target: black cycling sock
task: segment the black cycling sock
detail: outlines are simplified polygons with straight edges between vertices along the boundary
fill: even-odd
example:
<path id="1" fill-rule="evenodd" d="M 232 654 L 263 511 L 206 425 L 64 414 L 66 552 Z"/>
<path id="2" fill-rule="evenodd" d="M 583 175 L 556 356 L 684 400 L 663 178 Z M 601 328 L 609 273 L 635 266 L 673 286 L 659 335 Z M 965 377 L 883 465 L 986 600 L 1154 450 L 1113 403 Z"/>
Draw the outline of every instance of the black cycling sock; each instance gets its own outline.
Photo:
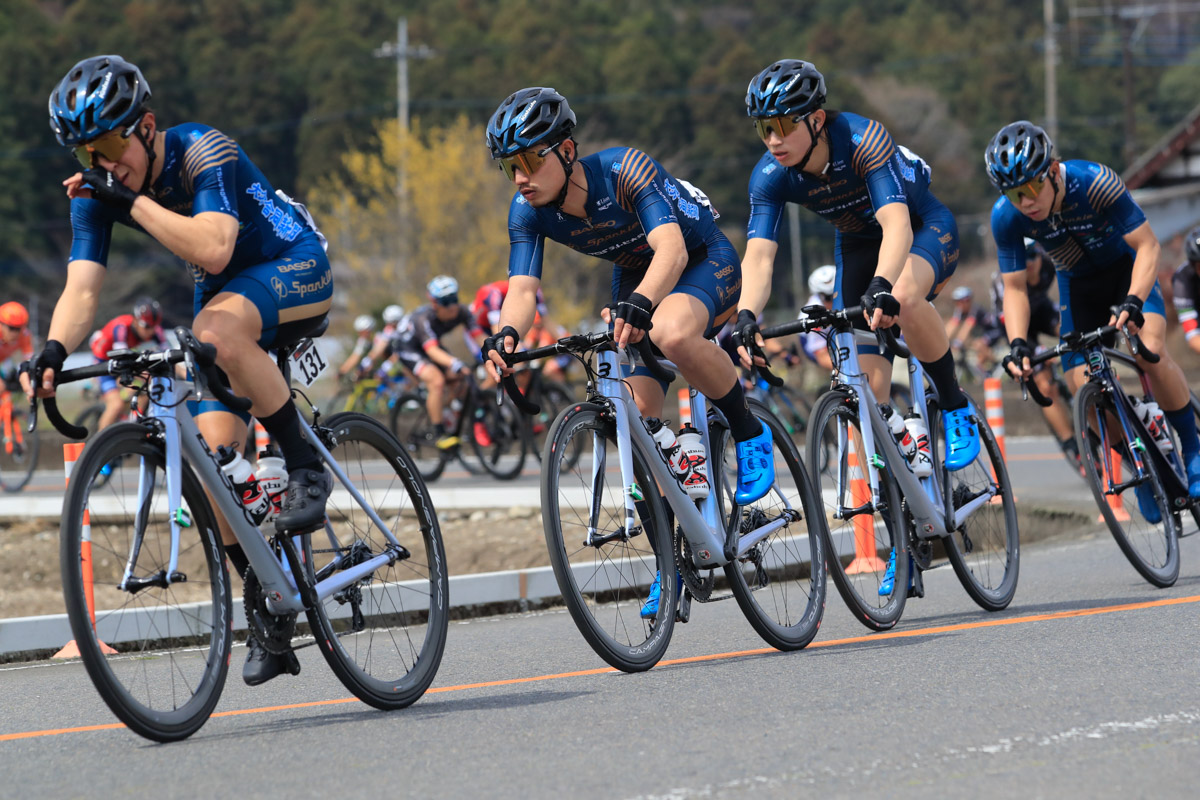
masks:
<path id="1" fill-rule="evenodd" d="M 728 422 L 735 442 L 742 442 L 758 436 L 763 430 L 762 425 L 749 409 L 741 382 L 735 378 L 732 389 L 722 397 L 711 401 L 716 408 L 722 412 Z"/>
<path id="2" fill-rule="evenodd" d="M 225 553 L 230 562 L 234 567 L 239 578 L 244 578 L 249 565 L 248 560 L 240 544 L 228 544 L 224 546 Z"/>
<path id="3" fill-rule="evenodd" d="M 322 466 L 316 453 L 303 437 L 300 430 L 298 413 L 293 400 L 289 397 L 283 406 L 275 412 L 265 417 L 260 417 L 259 421 L 279 446 L 289 472 L 304 469 L 320 470 Z"/>
<path id="4" fill-rule="evenodd" d="M 959 386 L 956 377 L 953 357 L 949 348 L 944 355 L 935 361 L 931 362 L 920 361 L 937 391 L 943 412 L 967 406 L 968 399 Z"/>

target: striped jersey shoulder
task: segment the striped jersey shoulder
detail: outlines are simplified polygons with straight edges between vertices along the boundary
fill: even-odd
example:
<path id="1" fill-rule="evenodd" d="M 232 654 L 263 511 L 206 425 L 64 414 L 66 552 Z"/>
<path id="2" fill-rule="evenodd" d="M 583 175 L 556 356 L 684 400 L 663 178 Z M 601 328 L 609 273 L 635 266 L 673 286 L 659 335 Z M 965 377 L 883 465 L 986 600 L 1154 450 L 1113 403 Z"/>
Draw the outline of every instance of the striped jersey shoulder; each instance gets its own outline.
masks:
<path id="1" fill-rule="evenodd" d="M 852 166 L 857 175 L 864 177 L 872 171 L 885 165 L 895 152 L 895 146 L 891 136 L 881 123 L 875 120 L 861 119 L 861 127 L 856 125 L 851 137 L 851 142 L 853 147 Z"/>
<path id="2" fill-rule="evenodd" d="M 1100 164 L 1088 163 L 1086 167 L 1087 174 L 1090 180 L 1087 181 L 1087 198 L 1092 207 L 1098 210 L 1102 210 L 1112 205 L 1126 190 L 1124 184 L 1116 173 L 1110 167 Z"/>
<path id="3" fill-rule="evenodd" d="M 183 173 L 189 185 L 205 170 L 238 160 L 238 147 L 235 141 L 226 135 L 214 129 L 193 131 L 189 136 L 183 159 Z"/>
<path id="4" fill-rule="evenodd" d="M 616 173 L 614 183 L 616 199 L 623 209 L 632 212 L 635 207 L 635 199 L 641 190 L 654 181 L 657 177 L 657 168 L 654 161 L 645 152 L 629 147 L 619 160 L 614 160 L 612 169 Z"/>

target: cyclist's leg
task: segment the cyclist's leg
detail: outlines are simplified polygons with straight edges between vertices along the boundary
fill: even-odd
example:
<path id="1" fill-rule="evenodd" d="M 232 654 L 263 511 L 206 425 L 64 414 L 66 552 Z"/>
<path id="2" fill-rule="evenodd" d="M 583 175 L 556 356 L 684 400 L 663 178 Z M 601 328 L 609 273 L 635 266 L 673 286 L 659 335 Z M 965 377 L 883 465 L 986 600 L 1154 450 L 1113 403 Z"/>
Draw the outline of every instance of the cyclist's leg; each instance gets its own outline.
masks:
<path id="1" fill-rule="evenodd" d="M 104 403 L 104 409 L 97 423 L 96 432 L 101 431 L 115 422 L 120 418 L 125 409 L 125 404 L 115 380 L 110 376 L 103 376 L 100 380 L 102 393 L 101 398 Z"/>
<path id="2" fill-rule="evenodd" d="M 451 447 L 458 442 L 449 440 L 453 437 L 448 436 L 445 421 L 445 415 L 447 384 L 444 374 L 440 367 L 428 360 L 422 360 L 414 370 L 417 377 L 426 389 L 426 409 L 430 419 L 433 423 L 438 436 L 437 447 L 442 448 Z"/>

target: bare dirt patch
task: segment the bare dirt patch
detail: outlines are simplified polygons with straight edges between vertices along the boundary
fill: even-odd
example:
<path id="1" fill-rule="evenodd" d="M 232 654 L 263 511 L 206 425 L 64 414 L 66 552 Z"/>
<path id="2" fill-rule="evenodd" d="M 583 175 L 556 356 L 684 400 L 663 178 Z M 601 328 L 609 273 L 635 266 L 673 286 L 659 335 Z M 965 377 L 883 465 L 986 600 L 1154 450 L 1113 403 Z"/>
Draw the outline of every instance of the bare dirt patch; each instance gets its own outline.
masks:
<path id="1" fill-rule="evenodd" d="M 549 564 L 543 537 L 540 510 L 532 508 L 513 508 L 475 511 L 443 511 L 439 516 L 450 575 L 455 575 L 545 566 Z M 58 519 L 38 519 L 18 523 L 0 524 L 0 618 L 7 618 L 64 613 L 59 563 Z"/>

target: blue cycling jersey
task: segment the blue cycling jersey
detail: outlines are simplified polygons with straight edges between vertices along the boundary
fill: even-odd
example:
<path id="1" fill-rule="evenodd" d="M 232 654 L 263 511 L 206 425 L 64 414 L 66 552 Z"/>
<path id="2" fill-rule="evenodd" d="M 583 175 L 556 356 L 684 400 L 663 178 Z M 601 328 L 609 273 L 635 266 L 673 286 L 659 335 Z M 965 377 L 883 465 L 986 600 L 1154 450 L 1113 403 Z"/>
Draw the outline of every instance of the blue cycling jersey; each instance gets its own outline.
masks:
<path id="1" fill-rule="evenodd" d="M 992 208 L 991 222 L 1001 270 L 1006 273 L 1025 269 L 1024 236 L 1040 242 L 1053 260 L 1056 270 L 1073 278 L 1088 277 L 1136 254 L 1123 238 L 1146 221 L 1146 217 L 1115 172 L 1102 164 L 1080 160 L 1063 161 L 1060 180 L 1065 189 L 1060 212 L 1040 221 L 1030 220 L 1002 195 Z"/>
<path id="2" fill-rule="evenodd" d="M 264 175 L 231 138 L 212 128 L 198 123 L 186 123 L 165 130 L 162 172 L 147 193 L 168 210 L 188 216 L 204 212 L 221 212 L 235 217 L 239 224 L 237 240 L 228 266 L 217 275 L 189 265 L 199 294 L 209 297 L 247 268 L 280 258 L 294 249 L 309 251 L 320 239 L 298 208 L 278 195 Z M 90 260 L 106 266 L 113 222 L 142 230 L 128 214 L 124 215 L 95 199 L 76 198 L 71 201 L 71 218 L 74 237 L 70 260 Z"/>
<path id="3" fill-rule="evenodd" d="M 849 112 L 828 112 L 826 120 L 830 153 L 829 165 L 824 174 L 817 176 L 780 165 L 770 152 L 764 153 L 753 170 L 749 183 L 751 211 L 747 237 L 774 240 L 786 202 L 797 202 L 832 223 L 841 235 L 874 239 L 882 239 L 882 230 L 875 217 L 877 209 L 892 203 L 905 203 L 917 215 L 923 217 L 930 211 L 940 211 L 945 209 L 929 190 L 931 172 L 925 161 L 902 146 L 896 146 L 887 130 L 878 122 Z"/>
<path id="4" fill-rule="evenodd" d="M 508 220 L 510 240 L 509 276 L 524 275 L 541 278 L 544 240 L 548 238 L 578 251 L 612 262 L 619 267 L 645 270 L 654 255 L 645 235 L 667 222 L 680 225 L 688 252 L 725 243 L 726 239 L 714 223 L 715 214 L 706 196 L 686 182 L 673 177 L 650 156 L 634 148 L 615 147 L 581 158 L 575 166 L 586 174 L 588 194 L 585 204 L 586 218 L 573 217 L 552 206 L 534 208 L 517 192 L 512 201 Z"/>

